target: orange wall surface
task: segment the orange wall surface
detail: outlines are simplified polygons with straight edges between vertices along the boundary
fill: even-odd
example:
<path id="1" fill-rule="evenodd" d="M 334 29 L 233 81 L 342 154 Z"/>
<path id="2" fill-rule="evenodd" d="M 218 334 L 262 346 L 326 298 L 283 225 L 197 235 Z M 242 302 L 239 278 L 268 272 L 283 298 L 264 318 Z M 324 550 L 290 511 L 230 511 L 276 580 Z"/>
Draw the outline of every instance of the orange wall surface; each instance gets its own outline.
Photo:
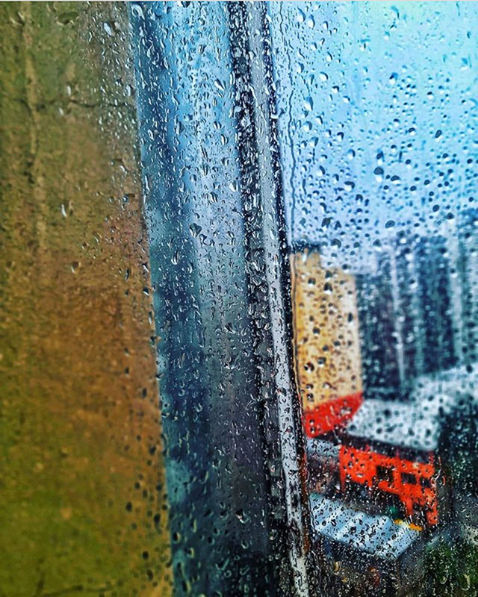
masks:
<path id="1" fill-rule="evenodd" d="M 311 410 L 326 402 L 347 396 L 360 394 L 362 390 L 359 334 L 355 284 L 353 276 L 337 268 L 326 268 L 322 266 L 319 253 L 311 248 L 291 255 L 293 310 L 296 363 L 300 394 L 304 411 Z"/>

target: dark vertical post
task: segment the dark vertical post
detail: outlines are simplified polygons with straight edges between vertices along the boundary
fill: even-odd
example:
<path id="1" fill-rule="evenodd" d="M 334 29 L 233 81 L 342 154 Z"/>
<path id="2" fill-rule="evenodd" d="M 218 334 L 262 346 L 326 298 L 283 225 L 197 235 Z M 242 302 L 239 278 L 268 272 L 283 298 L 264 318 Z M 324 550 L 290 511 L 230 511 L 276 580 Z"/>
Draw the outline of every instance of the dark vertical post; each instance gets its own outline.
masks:
<path id="1" fill-rule="evenodd" d="M 296 594 L 308 594 L 307 583 L 305 546 L 307 507 L 302 491 L 299 461 L 303 451 L 301 425 L 301 411 L 293 373 L 290 280 L 277 127 L 277 120 L 271 57 L 270 36 L 266 16 L 266 3 L 259 2 L 254 4 L 230 3 L 229 8 L 231 33 L 232 65 L 236 90 L 238 121 L 238 149 L 240 156 L 246 239 L 250 257 L 247 264 L 251 282 L 261 272 L 266 282 L 261 288 L 250 283 L 251 302 L 260 305 L 254 321 L 256 338 L 260 339 L 263 349 L 260 355 L 262 377 L 260 381 L 260 388 L 265 400 L 271 401 L 271 407 L 268 411 L 266 444 L 269 448 L 269 461 L 274 464 L 271 470 L 272 478 L 283 486 L 277 507 L 285 508 L 284 515 L 288 522 L 288 531 L 282 538 L 288 547 Z M 256 209 L 251 209 L 250 202 L 256 205 Z"/>
<path id="2" fill-rule="evenodd" d="M 289 341 L 283 295 L 285 281 L 283 232 L 271 159 L 265 153 L 262 163 L 256 160 L 259 138 L 267 146 L 270 131 L 257 124 L 270 113 L 257 111 L 259 104 L 253 103 L 246 86 L 258 84 L 240 37 L 248 23 L 241 4 L 216 3 L 134 4 L 131 9 L 138 86 L 138 107 L 145 187 L 145 206 L 150 243 L 163 417 L 166 440 L 166 464 L 177 593 L 212 594 L 304 594 L 303 532 L 297 450 L 298 408 L 290 374 Z M 258 65 L 263 58 L 262 52 L 257 52 Z"/>

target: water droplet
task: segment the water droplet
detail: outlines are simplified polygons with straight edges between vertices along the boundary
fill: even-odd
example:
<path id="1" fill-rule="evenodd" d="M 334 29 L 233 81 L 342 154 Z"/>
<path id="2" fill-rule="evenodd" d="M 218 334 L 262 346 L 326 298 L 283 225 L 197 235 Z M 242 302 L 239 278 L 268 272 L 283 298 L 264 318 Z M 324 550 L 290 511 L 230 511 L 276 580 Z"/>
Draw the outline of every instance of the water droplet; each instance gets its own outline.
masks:
<path id="1" fill-rule="evenodd" d="M 189 228 L 190 228 L 191 234 L 193 237 L 197 237 L 202 230 L 201 226 L 198 225 L 193 223 L 194 224 L 191 224 Z"/>
<path id="2" fill-rule="evenodd" d="M 223 91 L 225 91 L 225 87 L 223 83 L 223 82 L 218 79 L 215 79 L 214 84 L 218 90 Z"/>
<path id="3" fill-rule="evenodd" d="M 140 4 L 136 3 L 134 3 L 131 8 L 133 15 L 140 18 L 144 18 L 144 13 L 142 8 Z"/>
<path id="4" fill-rule="evenodd" d="M 103 28 L 106 33 L 110 36 L 113 36 L 114 34 L 113 28 L 111 26 L 108 22 L 104 22 L 103 24 Z"/>

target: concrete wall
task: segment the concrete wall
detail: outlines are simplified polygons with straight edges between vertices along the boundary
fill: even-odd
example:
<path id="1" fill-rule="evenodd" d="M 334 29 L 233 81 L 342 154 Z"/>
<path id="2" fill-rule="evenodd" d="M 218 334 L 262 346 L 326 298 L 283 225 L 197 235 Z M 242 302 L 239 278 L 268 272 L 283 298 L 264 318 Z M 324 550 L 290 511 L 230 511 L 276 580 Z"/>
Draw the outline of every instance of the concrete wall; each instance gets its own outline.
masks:
<path id="1" fill-rule="evenodd" d="M 127 11 L 125 4 L 73 3 L 1 3 L 0 8 L 1 51 L 0 74 L 0 280 L 1 311 L 0 330 L 0 448 L 2 468 L 0 479 L 0 595 L 10 596 L 98 594 L 111 595 L 166 595 L 170 593 L 168 537 L 158 394 L 155 371 L 147 241 L 141 214 L 141 189 L 137 155 L 134 86 L 130 65 Z"/>

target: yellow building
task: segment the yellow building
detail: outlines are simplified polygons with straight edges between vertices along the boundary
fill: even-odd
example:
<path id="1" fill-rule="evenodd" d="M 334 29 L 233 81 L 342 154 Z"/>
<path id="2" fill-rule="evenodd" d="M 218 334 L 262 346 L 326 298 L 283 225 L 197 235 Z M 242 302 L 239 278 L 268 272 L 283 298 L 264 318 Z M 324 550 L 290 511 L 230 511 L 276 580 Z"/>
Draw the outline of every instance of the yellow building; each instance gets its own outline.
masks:
<path id="1" fill-rule="evenodd" d="M 355 280 L 353 276 L 338 268 L 322 268 L 319 252 L 311 247 L 291 255 L 293 309 L 296 371 L 298 384 L 304 412 L 304 422 L 307 435 L 313 437 L 330 431 L 353 414 L 362 402 L 361 362 Z"/>

